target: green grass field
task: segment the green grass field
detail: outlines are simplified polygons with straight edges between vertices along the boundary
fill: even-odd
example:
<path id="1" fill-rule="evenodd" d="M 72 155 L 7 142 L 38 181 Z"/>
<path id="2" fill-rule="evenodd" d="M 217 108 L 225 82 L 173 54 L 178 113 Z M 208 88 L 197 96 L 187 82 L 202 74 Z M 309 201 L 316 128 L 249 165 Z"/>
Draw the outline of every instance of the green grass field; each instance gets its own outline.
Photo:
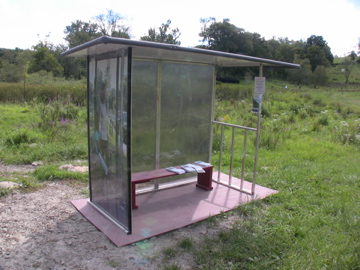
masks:
<path id="1" fill-rule="evenodd" d="M 360 97 L 359 92 L 340 92 L 336 89 L 324 88 L 313 91 L 307 89 L 285 92 L 281 83 L 269 84 L 269 91 L 264 98 L 264 116 L 262 120 L 262 128 L 257 179 L 258 184 L 278 190 L 279 194 L 241 206 L 236 210 L 226 214 L 239 217 L 231 229 L 224 229 L 215 237 L 205 238 L 204 242 L 188 251 L 174 246 L 176 256 L 185 253 L 194 257 L 199 269 L 360 269 L 360 245 L 358 240 L 360 236 L 360 181 Z M 229 99 L 225 101 L 218 101 L 215 115 L 233 123 L 255 126 L 256 117 L 249 112 L 250 100 Z M 176 258 L 168 262 L 166 269 L 182 269 L 176 263 Z M 221 216 L 218 221 L 225 217 Z"/>
<path id="2" fill-rule="evenodd" d="M 276 195 L 241 206 L 235 210 L 208 221 L 209 227 L 230 215 L 238 217 L 230 229 L 224 228 L 215 237 L 205 237 L 201 243 L 195 243 L 189 238 L 179 240 L 179 244 L 164 251 L 164 269 L 182 269 L 177 263 L 177 256 L 186 256 L 197 263 L 196 269 L 360 269 L 360 181 L 360 92 L 341 92 L 337 89 L 328 87 L 318 89 L 304 88 L 299 91 L 296 86 L 289 85 L 289 91 L 284 91 L 283 82 L 269 82 L 264 99 L 257 183 L 280 191 Z M 77 159 L 86 159 L 87 153 L 86 113 L 84 108 L 56 102 L 46 105 L 40 104 L 0 104 L 0 162 L 10 164 L 26 164 L 40 160 L 46 163 L 42 168 L 26 178 L 21 175 L 2 176 L 2 181 L 16 181 L 31 187 L 35 187 L 44 180 L 81 178 L 74 175 L 62 175 L 54 165 Z M 220 92 L 217 101 L 215 119 L 222 118 L 227 122 L 255 127 L 256 115 L 250 112 L 252 104 L 249 86 L 245 85 L 219 85 Z M 235 149 L 235 153 L 241 153 L 241 148 Z M 0 194 L 7 195 L 3 190 Z M 222 165 L 227 168 L 226 162 Z"/>

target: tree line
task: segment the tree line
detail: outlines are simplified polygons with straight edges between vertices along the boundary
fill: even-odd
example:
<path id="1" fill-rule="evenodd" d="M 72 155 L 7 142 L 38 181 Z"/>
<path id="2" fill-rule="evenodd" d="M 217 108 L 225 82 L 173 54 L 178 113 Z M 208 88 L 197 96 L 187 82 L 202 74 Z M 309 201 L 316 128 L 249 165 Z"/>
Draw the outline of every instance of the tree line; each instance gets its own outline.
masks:
<path id="1" fill-rule="evenodd" d="M 301 69 L 295 71 L 279 70 L 271 71 L 270 75 L 292 80 L 294 82 L 300 84 L 323 84 L 326 79 L 326 68 L 334 63 L 334 57 L 329 46 L 322 36 L 313 35 L 305 40 L 294 41 L 287 38 L 282 38 L 266 40 L 260 34 L 248 32 L 231 23 L 228 18 L 221 21 L 211 18 L 201 18 L 200 22 L 202 26 L 199 35 L 203 44 L 196 47 L 271 59 L 293 63 L 301 64 Z M 86 59 L 80 58 L 64 58 L 59 55 L 69 49 L 104 35 L 129 39 L 131 38 L 131 31 L 125 19 L 119 13 L 109 10 L 107 12 L 96 16 L 89 22 L 77 20 L 64 28 L 66 45 L 55 45 L 46 41 L 40 41 L 29 50 L 16 49 L 0 49 L 0 82 L 24 82 L 29 74 L 50 74 L 55 77 L 63 77 L 67 79 L 83 79 L 86 75 Z M 171 19 L 157 27 L 149 28 L 148 33 L 141 37 L 140 40 L 181 45 L 181 33 L 179 29 L 171 27 Z M 218 76 L 241 78 L 252 69 L 223 68 L 219 72 Z M 353 65 L 360 62 L 357 54 L 353 50 L 343 67 L 349 71 Z"/>

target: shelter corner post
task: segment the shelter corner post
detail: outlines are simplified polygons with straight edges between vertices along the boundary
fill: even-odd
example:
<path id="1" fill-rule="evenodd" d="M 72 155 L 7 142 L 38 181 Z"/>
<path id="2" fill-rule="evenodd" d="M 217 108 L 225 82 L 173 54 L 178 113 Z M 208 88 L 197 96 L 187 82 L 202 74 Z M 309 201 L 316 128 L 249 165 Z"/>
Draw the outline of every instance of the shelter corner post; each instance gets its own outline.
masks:
<path id="1" fill-rule="evenodd" d="M 254 164 L 253 179 L 251 191 L 252 196 L 255 192 L 256 178 L 257 165 L 258 161 L 258 155 L 260 139 L 260 131 L 261 115 L 261 111 L 262 103 L 259 104 L 259 109 L 257 123 L 256 141 L 255 158 Z M 263 64 L 261 63 L 259 67 L 259 77 L 263 77 Z"/>

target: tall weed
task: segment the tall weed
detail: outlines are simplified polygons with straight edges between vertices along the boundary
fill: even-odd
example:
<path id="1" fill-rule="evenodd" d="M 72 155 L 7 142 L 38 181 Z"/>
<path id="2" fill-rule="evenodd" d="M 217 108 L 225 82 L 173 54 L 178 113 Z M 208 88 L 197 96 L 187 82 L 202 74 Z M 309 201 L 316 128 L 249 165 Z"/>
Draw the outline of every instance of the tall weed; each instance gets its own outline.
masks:
<path id="1" fill-rule="evenodd" d="M 12 103 L 19 104 L 26 102 L 27 103 L 34 103 L 47 102 L 51 101 L 60 97 L 63 98 L 70 99 L 72 103 L 83 107 L 86 103 L 86 84 L 80 81 L 78 82 L 65 82 L 61 83 L 35 84 L 28 84 L 24 89 L 24 84 L 16 83 L 0 83 L 0 102 Z"/>
<path id="2" fill-rule="evenodd" d="M 79 112 L 79 107 L 75 106 L 73 103 L 67 102 L 60 98 L 59 98 L 47 103 L 41 103 L 38 105 L 38 109 L 40 120 L 39 126 L 45 129 L 47 129 L 61 124 L 64 125 L 70 121 L 77 120 Z"/>

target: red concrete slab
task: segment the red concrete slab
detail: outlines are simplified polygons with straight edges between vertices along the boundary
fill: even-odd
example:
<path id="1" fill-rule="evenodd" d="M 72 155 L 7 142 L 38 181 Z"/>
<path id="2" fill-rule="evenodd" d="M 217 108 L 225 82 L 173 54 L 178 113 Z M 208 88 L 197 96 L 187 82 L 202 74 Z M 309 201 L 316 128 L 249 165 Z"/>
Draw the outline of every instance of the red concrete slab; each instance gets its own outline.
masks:
<path id="1" fill-rule="evenodd" d="M 183 186 L 147 193 L 137 195 L 137 201 L 139 208 L 132 211 L 132 217 L 133 230 L 132 234 L 127 234 L 119 227 L 105 217 L 92 206 L 87 199 L 76 200 L 72 202 L 75 207 L 95 226 L 101 231 L 118 247 L 126 245 L 174 230 L 178 229 L 230 210 L 235 208 L 239 205 L 258 199 L 261 199 L 277 192 L 277 191 L 256 185 L 255 194 L 249 195 L 217 183 L 213 183 L 213 190 L 207 191 L 196 187 L 195 183 Z M 245 181 L 244 188 L 250 189 L 251 184 Z M 233 177 L 233 183 L 239 180 Z M 222 177 L 227 180 L 227 176 L 222 174 Z"/>

